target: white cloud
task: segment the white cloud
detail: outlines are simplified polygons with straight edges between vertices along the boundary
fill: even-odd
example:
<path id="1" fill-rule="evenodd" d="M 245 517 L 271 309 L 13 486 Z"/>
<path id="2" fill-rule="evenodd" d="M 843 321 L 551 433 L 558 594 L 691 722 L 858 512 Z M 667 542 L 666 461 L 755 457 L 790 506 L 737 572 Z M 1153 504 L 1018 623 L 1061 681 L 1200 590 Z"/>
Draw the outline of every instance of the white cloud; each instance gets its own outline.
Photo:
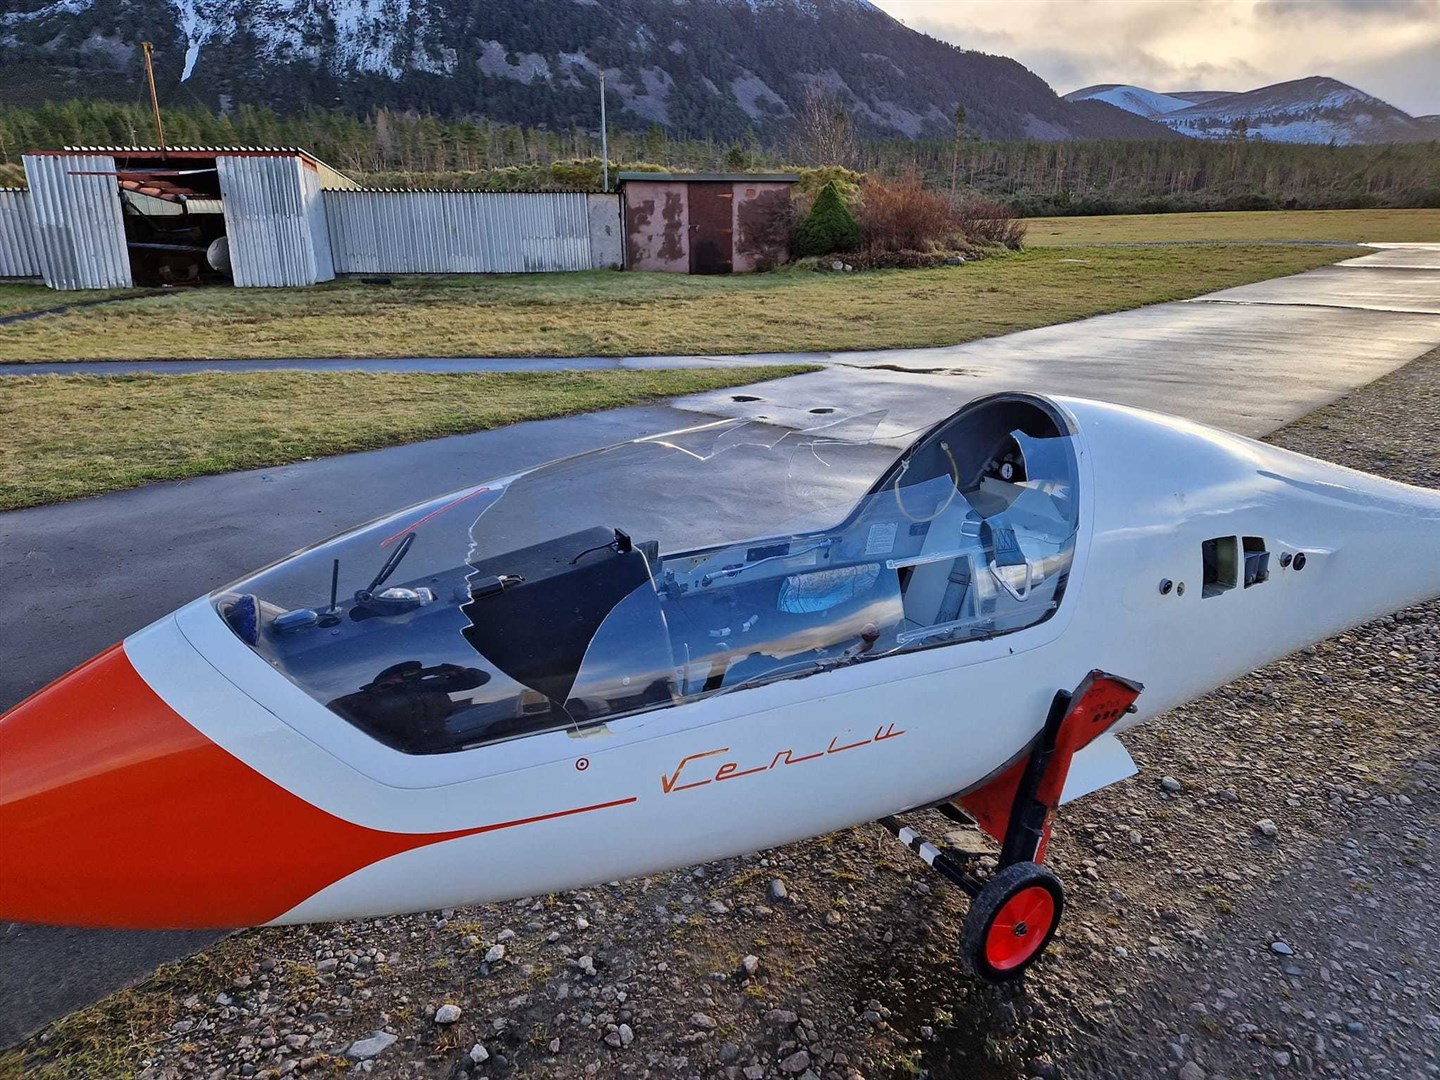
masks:
<path id="1" fill-rule="evenodd" d="M 1239 90 L 1310 75 L 1327 75 L 1349 82 L 1416 115 L 1440 111 L 1440 0 L 874 0 L 876 5 L 913 28 L 965 47 L 1012 56 L 1064 92 L 1094 83 L 1136 83 L 1159 91 L 1200 89 Z"/>

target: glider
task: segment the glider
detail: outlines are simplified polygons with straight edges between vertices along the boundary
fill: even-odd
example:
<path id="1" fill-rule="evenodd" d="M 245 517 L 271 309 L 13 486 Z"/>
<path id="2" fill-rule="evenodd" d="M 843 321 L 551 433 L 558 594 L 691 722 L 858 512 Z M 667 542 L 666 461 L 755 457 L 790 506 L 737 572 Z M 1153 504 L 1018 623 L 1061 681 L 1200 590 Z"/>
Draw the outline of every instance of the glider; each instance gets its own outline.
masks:
<path id="1" fill-rule="evenodd" d="M 341 920 L 532 896 L 747 853 L 876 820 L 971 898 L 963 952 L 983 978 L 1015 978 L 1041 954 L 1062 915 L 1064 890 L 1043 861 L 1057 806 L 1136 771 L 1116 734 L 1339 630 L 1440 594 L 1440 494 L 1365 475 L 1190 422 L 1113 404 L 1011 392 L 978 400 L 896 448 L 874 439 L 878 417 L 848 417 L 815 428 L 739 418 L 633 441 L 485 482 L 386 517 L 296 554 L 160 619 L 18 705 L 0 720 L 0 919 L 117 928 L 225 927 Z M 998 844 L 998 869 L 937 849 L 897 818 L 930 806 L 977 826 Z"/>

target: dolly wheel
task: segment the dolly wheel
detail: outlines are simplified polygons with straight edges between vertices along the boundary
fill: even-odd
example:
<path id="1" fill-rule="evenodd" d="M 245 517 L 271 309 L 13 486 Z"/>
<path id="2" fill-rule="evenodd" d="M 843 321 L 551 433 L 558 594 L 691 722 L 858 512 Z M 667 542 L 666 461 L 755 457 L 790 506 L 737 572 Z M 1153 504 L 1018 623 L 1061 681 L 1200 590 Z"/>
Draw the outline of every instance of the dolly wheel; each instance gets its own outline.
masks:
<path id="1" fill-rule="evenodd" d="M 975 973 L 988 981 L 1001 982 L 1016 978 L 1038 958 L 1054 934 L 1064 907 L 1063 890 L 1059 879 L 1046 868 L 1033 862 L 1019 862 L 1003 868 L 987 883 L 973 900 L 964 925 L 963 950 L 966 961 Z"/>

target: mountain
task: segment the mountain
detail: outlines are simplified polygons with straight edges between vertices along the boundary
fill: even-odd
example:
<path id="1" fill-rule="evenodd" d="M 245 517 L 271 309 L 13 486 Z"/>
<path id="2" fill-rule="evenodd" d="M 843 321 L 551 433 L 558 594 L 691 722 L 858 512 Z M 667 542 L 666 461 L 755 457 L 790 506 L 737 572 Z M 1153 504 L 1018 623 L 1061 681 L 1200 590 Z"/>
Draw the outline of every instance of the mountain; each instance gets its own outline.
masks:
<path id="1" fill-rule="evenodd" d="M 1181 95 L 1157 93 L 1137 86 L 1118 84 L 1099 84 L 1065 95 L 1066 99 L 1073 102 L 1090 101 L 1101 101 L 1148 119 L 1154 119 L 1191 106 L 1194 102 Z"/>
<path id="2" fill-rule="evenodd" d="M 1413 117 L 1373 96 L 1333 79 L 1315 76 L 1271 85 L 1247 92 L 1195 91 L 1160 93 L 1140 87 L 1106 83 L 1074 91 L 1064 96 L 1070 102 L 1101 101 L 1165 125 L 1179 134 L 1200 138 L 1233 138 L 1243 129 L 1248 138 L 1297 143 L 1365 144 L 1440 140 L 1440 125 L 1434 117 Z"/>
<path id="3" fill-rule="evenodd" d="M 1064 102 L 1045 82 L 1012 59 L 963 50 L 911 30 L 863 0 L 246 0 L 9 0 L 0 19 L 0 104 L 84 95 L 134 101 L 141 90 L 139 41 L 153 40 L 163 103 L 266 104 L 287 110 L 310 104 L 362 112 L 378 106 L 564 128 L 596 128 L 597 76 L 606 73 L 612 122 L 637 129 L 657 124 L 677 134 L 738 140 L 753 132 L 763 139 L 781 134 L 814 88 L 840 99 L 862 135 L 886 137 L 951 136 L 956 103 L 964 103 L 971 132 L 993 138 L 1165 137 L 1168 131 L 1105 102 Z"/>

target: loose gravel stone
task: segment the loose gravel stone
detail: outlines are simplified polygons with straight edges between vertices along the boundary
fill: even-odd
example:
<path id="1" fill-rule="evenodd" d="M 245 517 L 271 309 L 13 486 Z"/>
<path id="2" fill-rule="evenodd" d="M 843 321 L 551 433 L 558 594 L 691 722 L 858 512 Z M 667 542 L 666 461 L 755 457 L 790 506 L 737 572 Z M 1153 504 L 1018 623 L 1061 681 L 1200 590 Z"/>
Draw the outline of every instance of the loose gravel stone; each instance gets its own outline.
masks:
<path id="1" fill-rule="evenodd" d="M 445 1003 L 438 1008 L 434 1016 L 434 1020 L 437 1024 L 446 1025 L 452 1024 L 458 1021 L 462 1015 L 462 1011 L 460 1007 L 451 1003 Z"/>
<path id="2" fill-rule="evenodd" d="M 781 1070 L 792 1075 L 798 1075 L 805 1072 L 810 1068 L 811 1058 L 808 1052 L 804 1050 L 800 1050 L 783 1059 L 780 1063 Z"/>
<path id="3" fill-rule="evenodd" d="M 394 1034 L 383 1031 L 379 1031 L 366 1038 L 354 1041 L 346 1051 L 346 1056 L 362 1061 L 366 1061 L 376 1057 L 395 1043 L 399 1037 Z"/>

